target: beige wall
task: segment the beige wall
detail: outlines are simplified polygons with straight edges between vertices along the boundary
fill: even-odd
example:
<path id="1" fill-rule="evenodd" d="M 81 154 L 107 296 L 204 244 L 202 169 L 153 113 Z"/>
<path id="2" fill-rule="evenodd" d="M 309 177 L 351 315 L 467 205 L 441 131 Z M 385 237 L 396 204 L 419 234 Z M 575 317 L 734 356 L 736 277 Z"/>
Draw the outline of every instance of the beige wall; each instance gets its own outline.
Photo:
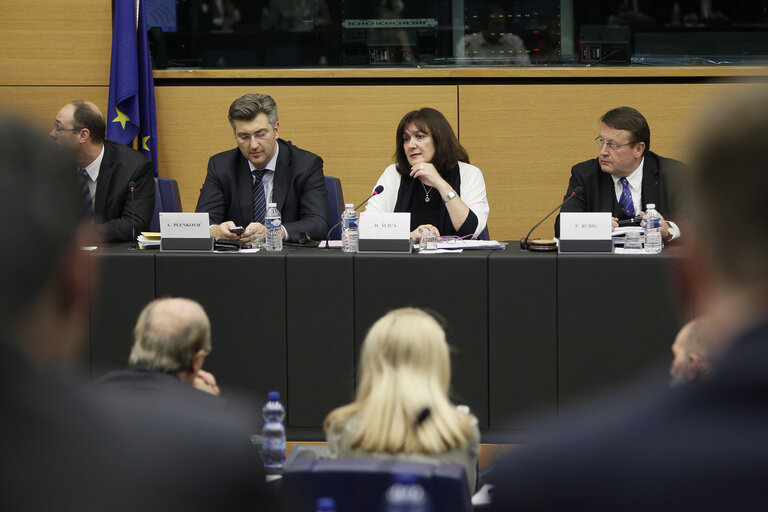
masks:
<path id="1" fill-rule="evenodd" d="M 695 114 L 715 96 L 739 93 L 740 84 L 704 84 L 693 75 L 690 83 L 663 83 L 668 76 L 690 77 L 695 68 L 674 68 L 516 69 L 493 68 L 448 70 L 402 70 L 403 77 L 416 78 L 495 77 L 512 76 L 545 80 L 557 74 L 561 79 L 618 76 L 631 79 L 642 74 L 643 83 L 605 84 L 440 85 L 324 86 L 291 85 L 292 79 L 306 75 L 317 79 L 355 77 L 356 70 L 329 70 L 321 77 L 316 70 L 269 70 L 264 76 L 285 82 L 285 86 L 156 86 L 160 175 L 179 180 L 185 212 L 194 209 L 209 155 L 234 147 L 234 140 L 225 116 L 231 100 L 244 93 L 257 91 L 271 94 L 278 101 L 281 136 L 323 157 L 326 173 L 341 178 L 346 201 L 357 202 L 366 197 L 394 152 L 394 129 L 404 112 L 427 105 L 441 110 L 457 131 L 473 162 L 484 171 L 491 206 L 490 233 L 496 239 L 517 239 L 563 198 L 571 165 L 594 156 L 598 117 L 612 106 L 633 105 L 646 115 L 652 130 L 652 149 L 666 156 L 684 159 L 684 143 Z M 47 133 L 58 108 L 72 99 L 91 99 L 105 110 L 107 105 L 111 35 L 110 1 L 106 0 L 80 0 L 76 2 L 4 1 L 0 21 L 0 108 L 18 113 Z M 360 70 L 367 78 L 390 78 L 399 71 Z M 229 78 L 259 78 L 259 71 L 230 71 Z M 546 222 L 535 235 L 552 236 L 552 224 Z M 765 69 L 745 68 L 744 75 L 766 75 Z M 702 74 L 723 75 L 723 68 L 715 68 Z M 200 72 L 209 77 L 221 72 Z"/>

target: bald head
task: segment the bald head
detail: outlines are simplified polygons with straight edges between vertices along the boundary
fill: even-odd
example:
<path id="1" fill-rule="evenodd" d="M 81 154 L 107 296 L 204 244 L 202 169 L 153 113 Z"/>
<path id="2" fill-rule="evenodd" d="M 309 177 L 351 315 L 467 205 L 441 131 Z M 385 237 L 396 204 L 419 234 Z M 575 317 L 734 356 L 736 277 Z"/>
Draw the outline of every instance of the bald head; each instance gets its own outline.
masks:
<path id="1" fill-rule="evenodd" d="M 130 364 L 144 367 L 152 370 L 176 374 L 190 369 L 197 354 L 201 351 L 207 353 L 211 348 L 211 339 L 210 322 L 202 306 L 194 301 L 182 298 L 165 298 L 155 300 L 148 304 L 140 314 L 134 332 L 134 343 L 129 360 Z"/>
<path id="2" fill-rule="evenodd" d="M 670 369 L 670 374 L 673 386 L 681 385 L 703 377 L 709 372 L 712 354 L 707 338 L 708 321 L 704 318 L 698 318 L 686 323 L 679 332 L 672 345 L 673 359 Z"/>

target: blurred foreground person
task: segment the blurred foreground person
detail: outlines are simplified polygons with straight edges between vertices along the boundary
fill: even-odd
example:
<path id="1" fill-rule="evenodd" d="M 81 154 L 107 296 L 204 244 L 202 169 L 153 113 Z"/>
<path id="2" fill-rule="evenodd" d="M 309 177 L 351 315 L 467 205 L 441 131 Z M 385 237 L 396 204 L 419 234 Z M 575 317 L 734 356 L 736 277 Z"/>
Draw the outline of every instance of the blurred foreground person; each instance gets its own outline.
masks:
<path id="1" fill-rule="evenodd" d="M 325 428 L 331 456 L 348 457 L 369 457 L 407 459 L 423 462 L 450 462 L 464 465 L 470 490 L 474 492 L 480 439 L 477 418 L 448 400 L 451 373 L 449 351 L 444 331 L 435 319 L 424 311 L 412 308 L 404 308 L 389 312 L 372 326 L 364 341 L 360 361 L 360 382 L 355 401 L 332 411 L 325 420 Z"/>
<path id="2" fill-rule="evenodd" d="M 88 280 L 90 255 L 80 248 L 94 243 L 93 226 L 86 221 L 74 164 L 49 140 L 35 134 L 20 123 L 0 117 L 0 214 L 7 226 L 17 226 L 11 244 L 4 248 L 0 273 L 0 436 L 2 444 L 0 463 L 0 510 L 124 510 L 138 502 L 125 500 L 130 496 L 108 452 L 111 445 L 103 432 L 99 417 L 63 378 L 77 358 L 87 331 L 89 299 Z"/>
<path id="3" fill-rule="evenodd" d="M 601 409 L 591 427 L 578 428 L 563 422 L 567 433 L 556 439 L 543 440 L 502 459 L 494 472 L 494 510 L 756 510 L 768 507 L 765 477 L 768 472 L 768 309 L 768 224 L 764 223 L 765 191 L 768 187 L 768 90 L 764 85 L 760 92 L 746 93 L 724 105 L 699 125 L 692 156 L 694 208 L 686 263 L 680 266 L 688 304 L 709 319 L 708 335 L 716 352 L 724 351 L 709 377 L 698 385 L 622 399 L 615 407 Z"/>

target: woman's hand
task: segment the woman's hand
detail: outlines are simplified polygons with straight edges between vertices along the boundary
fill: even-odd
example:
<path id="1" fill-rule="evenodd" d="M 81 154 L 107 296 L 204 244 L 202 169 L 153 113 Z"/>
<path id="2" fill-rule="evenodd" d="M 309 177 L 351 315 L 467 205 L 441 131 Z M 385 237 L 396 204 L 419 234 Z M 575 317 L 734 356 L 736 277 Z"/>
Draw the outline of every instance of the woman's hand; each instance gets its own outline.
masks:
<path id="1" fill-rule="evenodd" d="M 419 243 L 421 238 L 421 234 L 425 231 L 430 231 L 434 232 L 436 237 L 440 237 L 439 230 L 434 226 L 430 224 L 424 224 L 426 225 L 421 225 L 417 228 L 411 232 L 411 237 L 414 243 Z"/>
<path id="2" fill-rule="evenodd" d="M 444 190 L 446 194 L 451 189 L 450 185 L 442 178 L 433 164 L 429 163 L 421 163 L 414 165 L 411 169 L 410 176 L 419 180 L 427 186 L 436 188 L 442 194 Z"/>

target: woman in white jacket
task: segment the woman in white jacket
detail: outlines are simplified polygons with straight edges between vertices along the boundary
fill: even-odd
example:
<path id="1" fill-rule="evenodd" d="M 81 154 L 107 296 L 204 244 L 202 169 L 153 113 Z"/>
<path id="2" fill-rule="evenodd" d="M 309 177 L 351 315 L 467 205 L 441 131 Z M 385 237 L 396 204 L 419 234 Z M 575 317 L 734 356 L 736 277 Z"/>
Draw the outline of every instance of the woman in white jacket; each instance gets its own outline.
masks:
<path id="1" fill-rule="evenodd" d="M 376 184 L 384 187 L 383 192 L 369 200 L 366 211 L 383 212 L 411 212 L 411 238 L 418 243 L 423 231 L 433 231 L 438 236 L 452 235 L 477 238 L 486 227 L 489 211 L 484 180 L 480 169 L 470 164 L 467 152 L 459 143 L 447 119 L 437 109 L 423 108 L 405 115 L 398 125 L 396 136 L 396 163 L 387 167 Z"/>

